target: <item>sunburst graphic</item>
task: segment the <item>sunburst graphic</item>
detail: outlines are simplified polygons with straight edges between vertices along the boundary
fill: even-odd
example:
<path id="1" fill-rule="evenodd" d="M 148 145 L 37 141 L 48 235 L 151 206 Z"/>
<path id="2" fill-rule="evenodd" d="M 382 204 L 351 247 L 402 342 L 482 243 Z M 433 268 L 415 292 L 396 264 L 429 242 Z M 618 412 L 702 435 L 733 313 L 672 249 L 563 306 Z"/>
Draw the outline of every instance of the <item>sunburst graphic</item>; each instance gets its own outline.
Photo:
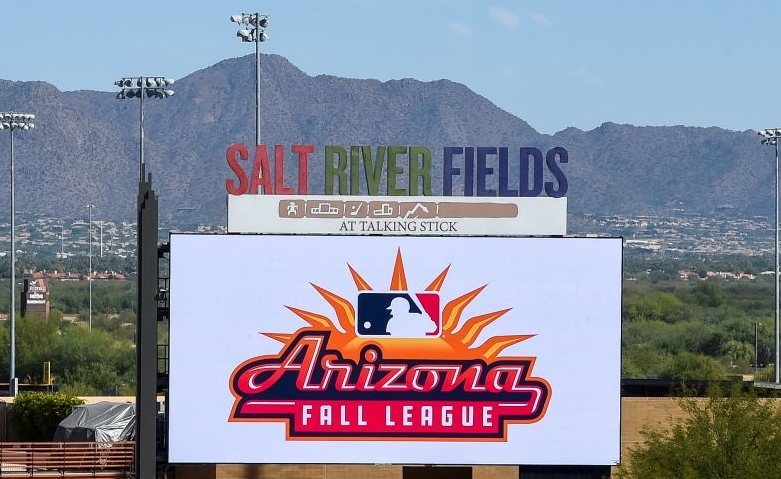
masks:
<path id="1" fill-rule="evenodd" d="M 343 357 L 358 362 L 362 350 L 367 346 L 373 344 L 380 346 L 386 359 L 403 359 L 408 360 L 425 359 L 429 360 L 466 359 L 479 359 L 491 364 L 506 348 L 535 336 L 516 334 L 490 337 L 481 344 L 476 344 L 481 332 L 488 326 L 506 314 L 511 308 L 481 314 L 465 319 L 460 327 L 465 310 L 483 291 L 487 285 L 483 285 L 448 302 L 443 308 L 441 314 L 442 325 L 441 332 L 437 337 L 416 338 L 370 338 L 359 336 L 356 332 L 356 312 L 352 302 L 318 285 L 311 283 L 315 289 L 334 310 L 334 318 L 290 306 L 285 307 L 309 324 L 292 333 L 279 333 L 263 332 L 264 335 L 288 345 L 303 331 L 329 331 L 328 349 L 340 351 Z M 389 291 L 409 291 L 401 250 L 397 252 L 389 287 Z M 374 291 L 374 288 L 348 263 L 349 270 L 358 292 Z M 425 288 L 426 292 L 440 292 L 451 266 L 447 266 Z"/>

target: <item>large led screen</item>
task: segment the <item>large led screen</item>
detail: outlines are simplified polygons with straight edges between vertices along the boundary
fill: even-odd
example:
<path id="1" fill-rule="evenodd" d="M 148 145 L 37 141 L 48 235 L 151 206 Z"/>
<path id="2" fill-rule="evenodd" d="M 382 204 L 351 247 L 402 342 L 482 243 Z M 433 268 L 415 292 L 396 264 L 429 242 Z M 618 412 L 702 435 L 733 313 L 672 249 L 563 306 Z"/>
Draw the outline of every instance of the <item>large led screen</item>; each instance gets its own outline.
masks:
<path id="1" fill-rule="evenodd" d="M 620 334 L 622 241 L 618 238 L 428 237 L 174 234 L 170 242 L 170 333 L 169 462 L 179 463 L 553 464 L 610 465 L 620 462 Z"/>

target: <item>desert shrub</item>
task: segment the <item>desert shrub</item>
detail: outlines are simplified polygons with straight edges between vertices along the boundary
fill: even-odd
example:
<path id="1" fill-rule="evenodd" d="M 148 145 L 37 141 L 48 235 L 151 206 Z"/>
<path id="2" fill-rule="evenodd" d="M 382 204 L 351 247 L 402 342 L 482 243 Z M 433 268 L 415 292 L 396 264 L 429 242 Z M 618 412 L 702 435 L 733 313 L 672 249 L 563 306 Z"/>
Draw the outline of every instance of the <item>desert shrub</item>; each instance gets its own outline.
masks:
<path id="1" fill-rule="evenodd" d="M 85 404 L 84 400 L 75 396 L 61 393 L 23 392 L 18 395 L 9 407 L 9 417 L 12 427 L 22 441 L 51 441 L 59 423 L 71 413 L 74 406 Z"/>

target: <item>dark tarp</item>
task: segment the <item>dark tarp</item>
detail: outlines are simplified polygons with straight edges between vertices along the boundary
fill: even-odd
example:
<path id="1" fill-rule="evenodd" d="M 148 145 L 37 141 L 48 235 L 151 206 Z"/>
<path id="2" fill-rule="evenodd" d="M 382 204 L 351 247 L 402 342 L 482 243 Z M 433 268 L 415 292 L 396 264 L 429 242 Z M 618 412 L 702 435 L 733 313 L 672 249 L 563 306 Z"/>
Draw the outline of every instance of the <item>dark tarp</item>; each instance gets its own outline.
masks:
<path id="1" fill-rule="evenodd" d="M 62 420 L 55 430 L 54 441 L 81 441 L 108 442 L 134 440 L 135 436 L 135 403 L 116 403 L 103 401 L 94 404 L 75 406 L 69 416 Z"/>

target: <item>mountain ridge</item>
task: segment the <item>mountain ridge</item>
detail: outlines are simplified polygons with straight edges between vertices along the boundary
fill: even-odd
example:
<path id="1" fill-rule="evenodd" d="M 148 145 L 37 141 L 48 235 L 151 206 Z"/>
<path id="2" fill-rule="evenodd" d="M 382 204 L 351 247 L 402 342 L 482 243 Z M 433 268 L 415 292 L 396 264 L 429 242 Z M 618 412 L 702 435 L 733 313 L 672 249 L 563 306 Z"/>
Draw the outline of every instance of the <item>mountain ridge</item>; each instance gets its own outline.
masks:
<path id="1" fill-rule="evenodd" d="M 761 145 L 754 131 L 735 132 L 715 127 L 640 127 L 607 122 L 588 132 L 571 127 L 551 135 L 538 133 L 533 127 L 458 83 L 446 79 L 424 82 L 410 78 L 386 81 L 344 78 L 331 75 L 309 76 L 280 55 L 261 56 L 261 143 L 287 145 L 299 144 L 326 145 L 422 145 L 431 149 L 437 162 L 444 146 L 507 146 L 512 153 L 522 146 L 545 150 L 564 146 L 570 161 L 562 166 L 568 181 L 569 214 L 664 215 L 678 210 L 708 217 L 726 212 L 738 218 L 773 214 L 773 153 Z M 0 79 L 0 110 L 36 113 L 34 130 L 14 132 L 16 210 L 53 217 L 85 217 L 87 204 L 95 204 L 93 215 L 105 220 L 134 221 L 139 164 L 139 103 L 116 99 L 116 93 L 85 90 L 62 92 L 46 82 L 13 82 Z M 226 179 L 233 177 L 224 155 L 232 143 L 254 144 L 255 128 L 255 56 L 251 55 L 221 61 L 176 81 L 172 99 L 144 101 L 144 158 L 160 201 L 160 219 L 212 224 L 226 224 Z M 310 194 L 322 194 L 321 165 L 310 164 Z M 10 162 L 0 160 L 0 183 L 10 185 Z M 8 157 L 10 135 L 0 132 L 0 156 Z M 0 205 L 10 203 L 10 187 L 0 188 Z M 8 208 L 0 208 L 0 218 L 8 217 Z M 289 168 L 286 173 L 292 183 L 295 173 Z"/>

